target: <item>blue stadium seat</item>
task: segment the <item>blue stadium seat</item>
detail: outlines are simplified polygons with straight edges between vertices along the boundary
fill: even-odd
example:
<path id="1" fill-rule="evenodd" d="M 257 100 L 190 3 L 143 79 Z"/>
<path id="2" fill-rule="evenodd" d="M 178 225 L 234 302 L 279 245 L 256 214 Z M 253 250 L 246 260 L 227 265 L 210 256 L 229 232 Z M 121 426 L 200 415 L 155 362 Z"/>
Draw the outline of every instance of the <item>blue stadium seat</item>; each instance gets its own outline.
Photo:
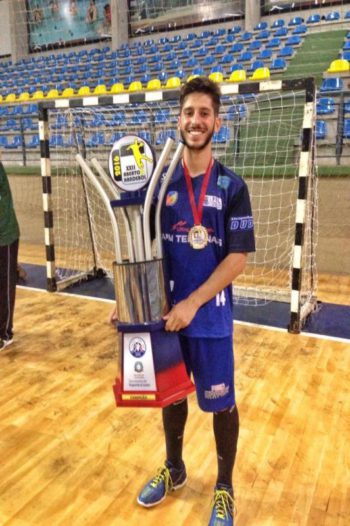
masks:
<path id="1" fill-rule="evenodd" d="M 346 101 L 345 100 L 343 108 L 344 114 L 350 113 L 350 99 Z"/>
<path id="2" fill-rule="evenodd" d="M 344 45 L 343 48 L 344 51 L 350 50 L 350 40 L 347 40 Z"/>
<path id="3" fill-rule="evenodd" d="M 278 37 L 274 37 L 266 43 L 266 48 L 279 48 L 281 44 L 281 42 L 279 38 Z"/>
<path id="4" fill-rule="evenodd" d="M 198 48 L 202 47 L 203 43 L 202 39 L 198 38 L 194 40 L 190 43 L 190 49 L 194 50 L 195 49 L 200 49 Z"/>
<path id="5" fill-rule="evenodd" d="M 284 58 L 290 57 L 293 55 L 294 51 L 292 47 L 290 46 L 285 46 L 285 47 L 280 49 L 277 54 L 278 57 L 286 57 Z"/>
<path id="6" fill-rule="evenodd" d="M 163 61 L 166 62 L 175 60 L 177 57 L 177 55 L 175 51 L 173 51 L 169 53 L 164 57 L 163 56 Z"/>
<path id="7" fill-rule="evenodd" d="M 6 148 L 8 143 L 8 139 L 7 136 L 3 135 L 1 135 L 0 138 L 0 149 L 1 147 Z"/>
<path id="8" fill-rule="evenodd" d="M 241 63 L 245 62 L 249 62 L 253 59 L 253 55 L 252 52 L 249 52 L 248 51 L 241 53 L 242 54 L 238 57 L 237 58 L 237 62 Z"/>
<path id="9" fill-rule="evenodd" d="M 39 147 L 40 143 L 39 136 L 38 134 L 35 134 L 31 136 L 31 139 L 26 145 L 27 148 L 35 148 Z"/>
<path id="10" fill-rule="evenodd" d="M 8 142 L 5 146 L 6 149 L 14 149 L 21 148 L 23 145 L 23 140 L 21 135 L 15 135 L 12 140 L 12 142 Z"/>
<path id="11" fill-rule="evenodd" d="M 317 13 L 310 15 L 306 21 L 307 24 L 311 24 L 318 23 L 321 21 L 321 15 Z"/>
<path id="12" fill-rule="evenodd" d="M 302 24 L 304 21 L 304 19 L 302 17 L 298 16 L 296 16 L 289 21 L 288 26 L 294 26 Z"/>
<path id="13" fill-rule="evenodd" d="M 169 121 L 170 117 L 170 111 L 168 108 L 164 108 L 159 110 L 158 110 L 155 115 L 155 121 L 153 121 L 157 124 L 165 123 Z"/>
<path id="14" fill-rule="evenodd" d="M 254 27 L 254 31 L 259 31 L 267 29 L 268 25 L 266 21 L 263 21 L 259 23 Z"/>
<path id="15" fill-rule="evenodd" d="M 204 46 L 200 47 L 195 53 L 195 56 L 198 57 L 202 57 L 202 58 L 207 56 L 209 52 L 209 50 Z"/>
<path id="16" fill-rule="evenodd" d="M 285 37 L 288 33 L 288 28 L 286 27 L 279 27 L 274 33 L 274 37 L 279 37 L 277 38 Z"/>
<path id="17" fill-rule="evenodd" d="M 261 31 L 256 35 L 256 39 L 259 40 L 268 40 L 270 37 L 270 31 L 266 29 L 265 29 Z"/>
<path id="18" fill-rule="evenodd" d="M 202 61 L 203 66 L 211 66 L 216 63 L 216 59 L 211 55 L 209 55 Z"/>
<path id="19" fill-rule="evenodd" d="M 218 37 L 214 36 L 212 36 L 208 41 L 206 45 L 209 47 L 215 47 L 219 42 L 219 41 Z"/>
<path id="20" fill-rule="evenodd" d="M 106 144 L 105 139 L 104 133 L 102 132 L 95 132 L 87 139 L 86 144 L 87 147 L 95 147 L 102 146 Z"/>
<path id="21" fill-rule="evenodd" d="M 221 56 L 226 52 L 226 48 L 225 46 L 221 44 L 217 44 L 213 50 L 212 49 L 212 54 L 217 57 L 220 56 Z"/>
<path id="22" fill-rule="evenodd" d="M 272 28 L 279 28 L 284 26 L 285 25 L 285 21 L 282 19 L 278 19 L 274 21 L 271 27 Z"/>
<path id="23" fill-rule="evenodd" d="M 340 13 L 338 11 L 335 11 L 328 13 L 325 18 L 326 21 L 336 21 L 340 19 Z"/>
<path id="24" fill-rule="evenodd" d="M 228 53 L 222 57 L 220 61 L 221 64 L 225 65 L 229 65 L 233 63 L 234 61 L 234 57 L 232 53 Z"/>
<path id="25" fill-rule="evenodd" d="M 247 31 L 245 32 L 240 36 L 240 40 L 244 42 L 250 41 L 252 39 L 253 35 L 251 32 Z"/>
<path id="26" fill-rule="evenodd" d="M 301 24 L 294 29 L 293 28 L 292 35 L 304 35 L 306 33 L 308 28 L 307 27 L 305 24 Z"/>
<path id="27" fill-rule="evenodd" d="M 257 51 L 261 49 L 262 45 L 263 45 L 261 41 L 256 40 L 252 42 L 248 45 L 247 51 Z"/>
<path id="28" fill-rule="evenodd" d="M 244 48 L 244 45 L 241 43 L 234 43 L 229 50 L 229 52 L 234 53 L 232 54 L 237 54 L 242 52 Z"/>
<path id="29" fill-rule="evenodd" d="M 205 75 L 205 72 L 202 66 L 199 66 L 195 67 L 192 71 L 192 75 L 202 76 Z"/>
<path id="30" fill-rule="evenodd" d="M 255 60 L 257 61 L 253 61 L 249 66 L 247 70 L 250 72 L 252 72 L 259 68 L 265 67 L 265 65 L 263 61 L 261 60 Z"/>
<path id="31" fill-rule="evenodd" d="M 188 59 L 193 56 L 193 52 L 188 48 L 185 48 L 180 54 L 179 52 L 178 58 L 181 60 Z"/>
<path id="32" fill-rule="evenodd" d="M 213 143 L 216 144 L 225 143 L 230 140 L 230 130 L 228 126 L 222 126 L 219 131 L 214 133 L 213 138 Z"/>
<path id="33" fill-rule="evenodd" d="M 146 130 L 138 130 L 137 135 L 146 141 L 150 144 L 152 143 L 152 137 L 150 131 Z"/>
<path id="34" fill-rule="evenodd" d="M 285 46 L 297 46 L 301 44 L 302 40 L 300 36 L 298 35 L 291 35 L 291 36 L 287 38 L 285 42 Z"/>
<path id="35" fill-rule="evenodd" d="M 162 130 L 157 134 L 156 141 L 156 145 L 165 144 L 166 141 L 168 137 L 173 138 L 171 139 L 176 140 L 176 132 L 174 129 L 170 129 L 168 130 Z"/>
<path id="36" fill-rule="evenodd" d="M 350 139 L 350 119 L 345 119 L 344 121 L 343 134 L 343 138 Z"/>
<path id="37" fill-rule="evenodd" d="M 270 70 L 276 71 L 280 70 L 284 70 L 287 68 L 287 64 L 284 58 L 278 57 L 272 61 L 270 66 Z"/>
<path id="38" fill-rule="evenodd" d="M 327 128 L 326 121 L 322 120 L 317 120 L 316 122 L 315 131 L 316 139 L 319 140 L 325 139 L 327 134 Z"/>
<path id="39" fill-rule="evenodd" d="M 318 115 L 324 115 L 331 114 L 335 113 L 335 102 L 334 98 L 330 97 L 322 97 L 317 100 L 316 109 L 317 116 Z"/>
<path id="40" fill-rule="evenodd" d="M 272 50 L 270 49 L 264 49 L 257 55 L 257 59 L 259 60 L 263 60 L 267 61 L 271 59 L 272 57 Z"/>
<path id="41" fill-rule="evenodd" d="M 221 37 L 225 35 L 226 33 L 226 28 L 222 27 L 221 28 L 217 28 L 214 33 L 215 36 Z"/>
<path id="42" fill-rule="evenodd" d="M 241 103 L 239 104 L 234 104 L 229 107 L 225 115 L 224 114 L 224 119 L 232 121 L 237 120 L 241 120 L 246 117 L 247 113 L 247 109 L 245 104 Z"/>
<path id="43" fill-rule="evenodd" d="M 63 135 L 59 134 L 54 134 L 50 136 L 49 140 L 49 144 L 51 148 L 64 147 L 64 140 Z"/>
<path id="44" fill-rule="evenodd" d="M 241 26 L 234 26 L 230 31 L 232 34 L 237 35 L 239 32 L 240 34 L 241 28 L 242 30 Z"/>
<path id="45" fill-rule="evenodd" d="M 322 83 L 320 87 L 320 92 L 337 92 L 342 91 L 343 87 L 343 79 L 342 79 L 338 77 L 331 77 L 333 78 L 329 78 L 323 79 Z"/>

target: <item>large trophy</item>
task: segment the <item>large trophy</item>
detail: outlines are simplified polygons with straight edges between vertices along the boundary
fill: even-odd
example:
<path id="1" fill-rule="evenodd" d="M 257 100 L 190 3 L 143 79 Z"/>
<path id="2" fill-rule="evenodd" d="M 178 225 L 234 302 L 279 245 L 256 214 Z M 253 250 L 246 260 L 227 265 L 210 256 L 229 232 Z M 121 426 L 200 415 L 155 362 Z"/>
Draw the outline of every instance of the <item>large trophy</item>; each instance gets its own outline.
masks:
<path id="1" fill-rule="evenodd" d="M 168 184 L 176 166 L 182 155 L 184 144 L 180 142 L 169 165 L 168 160 L 174 144 L 172 139 L 168 139 L 156 165 L 154 152 L 148 142 L 135 135 L 126 135 L 113 144 L 109 159 L 109 178 L 96 160 L 92 160 L 94 167 L 113 191 L 114 200 L 108 201 L 106 194 L 103 198 L 108 207 L 114 236 L 116 260 L 113 264 L 113 268 L 118 319 L 116 327 L 120 336 L 120 349 L 119 370 L 113 389 L 117 406 L 162 407 L 181 399 L 194 390 L 194 386 L 187 374 L 177 333 L 165 331 L 163 316 L 170 310 L 169 295 L 169 283 L 163 257 L 160 216 L 162 204 Z M 155 212 L 155 239 L 152 246 L 150 231 L 150 212 L 156 190 L 158 197 Z M 113 209 L 120 208 L 123 225 L 123 233 L 126 240 L 127 254 L 122 254 L 121 231 Z M 77 160 L 89 177 L 89 168 L 81 156 L 77 154 Z M 100 192 L 102 186 L 95 177 L 93 183 Z M 167 164 L 168 168 L 161 183 L 160 179 Z"/>

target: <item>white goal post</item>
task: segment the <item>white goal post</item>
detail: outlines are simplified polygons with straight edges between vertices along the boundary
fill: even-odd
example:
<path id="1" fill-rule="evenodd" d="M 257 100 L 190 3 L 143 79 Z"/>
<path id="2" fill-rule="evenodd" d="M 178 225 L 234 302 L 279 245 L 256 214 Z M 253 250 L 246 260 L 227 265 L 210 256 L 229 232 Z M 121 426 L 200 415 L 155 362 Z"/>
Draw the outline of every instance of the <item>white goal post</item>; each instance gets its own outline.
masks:
<path id="1" fill-rule="evenodd" d="M 294 80 L 233 83 L 221 83 L 222 101 L 221 113 L 222 127 L 213 140 L 215 157 L 246 180 L 251 197 L 255 227 L 257 251 L 249 256 L 247 269 L 234 286 L 234 302 L 244 305 L 261 305 L 274 301 L 288 303 L 290 307 L 289 331 L 298 333 L 304 321 L 316 304 L 317 277 L 315 259 L 315 249 L 317 233 L 317 188 L 314 162 L 315 154 L 314 124 L 315 120 L 315 86 L 312 78 Z M 143 138 L 153 146 L 157 157 L 169 136 L 176 140 L 179 89 L 164 89 L 155 91 L 125 92 L 120 94 L 67 99 L 58 99 L 39 103 L 39 128 L 47 268 L 47 286 L 49 291 L 62 290 L 73 282 L 88 277 L 106 275 L 112 278 L 112 264 L 115 259 L 113 232 L 110 217 L 105 205 L 77 161 L 78 153 L 94 172 L 112 202 L 117 199 L 111 185 L 99 171 L 101 167 L 104 174 L 108 173 L 108 159 L 113 143 L 121 137 L 131 133 Z M 137 198 L 126 214 L 119 207 L 112 209 L 120 228 L 121 253 L 127 255 L 130 242 L 130 217 L 142 217 L 142 206 Z"/>

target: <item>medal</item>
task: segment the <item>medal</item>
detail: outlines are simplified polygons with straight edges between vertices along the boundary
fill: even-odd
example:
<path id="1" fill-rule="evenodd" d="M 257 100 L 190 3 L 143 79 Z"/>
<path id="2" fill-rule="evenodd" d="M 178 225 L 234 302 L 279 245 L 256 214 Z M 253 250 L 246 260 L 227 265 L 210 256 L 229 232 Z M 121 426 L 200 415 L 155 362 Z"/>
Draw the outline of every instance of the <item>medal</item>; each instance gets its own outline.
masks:
<path id="1" fill-rule="evenodd" d="M 201 224 L 203 212 L 203 204 L 211 172 L 212 162 L 211 158 L 204 176 L 199 198 L 198 207 L 196 206 L 192 183 L 189 171 L 184 161 L 183 164 L 185 179 L 190 203 L 195 225 L 188 231 L 188 241 L 192 248 L 197 250 L 205 248 L 208 243 L 209 237 L 207 228 Z"/>
<path id="2" fill-rule="evenodd" d="M 194 225 L 190 230 L 188 234 L 188 241 L 190 245 L 191 245 L 193 249 L 201 249 L 205 247 L 207 245 L 208 241 L 208 232 L 206 228 L 202 225 Z"/>

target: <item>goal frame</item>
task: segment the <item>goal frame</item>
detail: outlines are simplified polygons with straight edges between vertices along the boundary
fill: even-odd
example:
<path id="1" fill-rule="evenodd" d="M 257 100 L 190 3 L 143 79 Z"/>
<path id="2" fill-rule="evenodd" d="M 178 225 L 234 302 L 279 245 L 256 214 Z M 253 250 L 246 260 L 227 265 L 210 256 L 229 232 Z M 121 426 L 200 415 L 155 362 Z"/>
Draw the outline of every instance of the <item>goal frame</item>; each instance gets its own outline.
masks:
<path id="1" fill-rule="evenodd" d="M 302 322 L 313 309 L 316 304 L 316 299 L 308 306 L 309 312 L 302 314 L 301 310 L 302 260 L 304 245 L 307 197 L 311 181 L 315 174 L 315 138 L 314 134 L 316 89 L 314 79 L 310 77 L 301 79 L 271 80 L 256 82 L 232 83 L 228 82 L 220 84 L 222 95 L 237 95 L 260 94 L 272 91 L 279 91 L 304 90 L 305 98 L 301 136 L 301 151 L 298 168 L 298 193 L 296 207 L 294 245 L 292 252 L 292 258 L 290 304 L 290 318 L 288 328 L 289 332 L 300 333 Z M 179 88 L 152 91 L 146 90 L 135 92 L 125 92 L 113 95 L 92 96 L 42 101 L 38 103 L 38 118 L 40 149 L 43 202 L 47 281 L 47 290 L 51 292 L 57 291 L 59 287 L 56 278 L 54 230 L 54 220 L 52 206 L 51 162 L 50 157 L 49 134 L 49 111 L 55 109 L 80 108 L 98 106 L 122 106 L 128 104 L 169 101 L 179 101 Z"/>

